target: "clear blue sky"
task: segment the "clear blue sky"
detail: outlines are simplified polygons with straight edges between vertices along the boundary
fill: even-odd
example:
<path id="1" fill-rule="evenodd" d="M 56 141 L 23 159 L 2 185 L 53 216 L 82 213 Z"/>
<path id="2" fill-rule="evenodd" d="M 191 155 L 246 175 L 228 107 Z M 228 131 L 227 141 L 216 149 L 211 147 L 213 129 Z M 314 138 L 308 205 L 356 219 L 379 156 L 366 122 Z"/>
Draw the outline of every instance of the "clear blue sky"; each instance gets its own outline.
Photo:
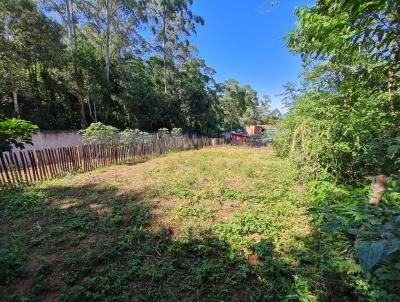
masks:
<path id="1" fill-rule="evenodd" d="M 205 25 L 198 28 L 197 35 L 191 40 L 199 49 L 199 55 L 206 60 L 207 64 L 216 70 L 215 78 L 220 82 L 230 78 L 236 78 L 242 85 L 249 84 L 261 95 L 268 94 L 272 99 L 272 107 L 281 109 L 280 97 L 275 95 L 282 92 L 282 84 L 290 80 L 297 81 L 298 76 L 302 69 L 300 57 L 289 53 L 286 47 L 283 38 L 289 30 L 294 29 L 296 19 L 294 14 L 295 8 L 311 3 L 311 0 L 277 0 L 276 6 L 267 12 L 260 12 L 260 8 L 267 1 L 261 0 L 195 0 L 192 9 L 195 14 L 202 16 L 205 20 Z"/>

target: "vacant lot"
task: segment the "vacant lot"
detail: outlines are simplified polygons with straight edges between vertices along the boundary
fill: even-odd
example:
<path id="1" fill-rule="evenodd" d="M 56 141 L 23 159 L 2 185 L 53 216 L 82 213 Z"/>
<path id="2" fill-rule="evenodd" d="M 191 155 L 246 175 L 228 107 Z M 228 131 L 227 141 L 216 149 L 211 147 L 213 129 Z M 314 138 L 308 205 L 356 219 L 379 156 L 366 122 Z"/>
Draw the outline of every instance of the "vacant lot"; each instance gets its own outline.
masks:
<path id="1" fill-rule="evenodd" d="M 46 301 L 127 301 L 280 301 L 315 300 L 322 293 L 327 294 L 320 268 L 321 257 L 330 257 L 327 253 L 317 257 L 311 252 L 318 250 L 320 244 L 306 212 L 307 198 L 303 189 L 295 180 L 294 170 L 287 161 L 274 156 L 270 149 L 233 147 L 226 146 L 172 154 L 138 163 L 115 166 L 44 183 L 36 187 L 0 193 L 1 206 L 0 297 L 17 301 L 41 300 Z"/>

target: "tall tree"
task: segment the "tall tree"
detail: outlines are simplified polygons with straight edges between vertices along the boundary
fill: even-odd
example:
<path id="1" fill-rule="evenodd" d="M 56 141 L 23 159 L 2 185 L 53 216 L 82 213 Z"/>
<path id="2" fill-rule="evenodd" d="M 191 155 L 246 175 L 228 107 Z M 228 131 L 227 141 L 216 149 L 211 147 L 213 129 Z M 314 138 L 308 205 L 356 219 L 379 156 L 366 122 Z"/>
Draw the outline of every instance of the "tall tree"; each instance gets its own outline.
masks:
<path id="1" fill-rule="evenodd" d="M 71 56 L 75 56 L 80 52 L 77 52 L 77 40 L 76 33 L 79 28 L 77 28 L 79 25 L 79 20 L 76 9 L 77 5 L 76 6 L 73 0 L 48 0 L 50 1 L 41 0 L 43 4 L 44 9 L 56 12 L 61 19 L 68 33 L 68 43 Z M 80 105 L 80 114 L 81 128 L 85 128 L 87 124 L 86 117 L 85 103 L 84 86 L 83 73 L 79 66 L 73 63 L 73 69 L 75 84 L 75 94 L 78 101 Z"/>
<path id="2" fill-rule="evenodd" d="M 155 41 L 150 42 L 153 49 L 163 57 L 163 70 L 164 94 L 167 94 L 168 86 L 168 66 L 173 64 L 176 60 L 184 61 L 190 54 L 193 49 L 188 40 L 191 35 L 196 32 L 196 28 L 197 24 L 204 25 L 204 20 L 199 16 L 194 15 L 190 9 L 193 0 L 152 0 L 150 3 L 150 7 L 149 11 L 152 22 L 150 28 Z"/>
<path id="3" fill-rule="evenodd" d="M 240 127 L 244 126 L 248 119 L 243 117 L 246 115 L 250 117 L 255 115 L 257 111 L 258 102 L 258 98 L 257 93 L 250 85 L 240 86 L 238 82 L 234 79 L 230 79 L 225 81 L 223 87 L 223 95 L 220 100 L 222 109 L 224 114 L 224 126 L 226 130 L 233 130 Z"/>
<path id="4" fill-rule="evenodd" d="M 271 108 L 271 100 L 270 96 L 266 95 L 263 95 L 263 96 L 259 101 L 258 109 L 257 110 L 259 114 L 261 120 L 265 121 L 269 116 Z"/>
<path id="5" fill-rule="evenodd" d="M 43 129 L 84 128 L 87 121 L 98 121 L 118 127 L 138 127 L 148 131 L 164 127 L 176 127 L 203 133 L 218 133 L 222 128 L 222 116 L 219 96 L 220 86 L 213 80 L 213 72 L 200 58 L 189 54 L 192 47 L 188 42 L 189 35 L 195 32 L 195 26 L 203 21 L 190 12 L 191 1 L 164 1 L 172 6 L 169 12 L 160 17 L 166 28 L 156 38 L 147 25 L 155 26 L 154 2 L 141 0 L 4 0 L 0 4 L 8 7 L 1 10 L 2 18 L 1 52 L 0 69 L 0 107 L 4 117 L 18 116 L 18 110 L 22 117 L 33 121 Z M 153 43 L 145 43 L 143 36 L 149 38 Z M 156 48 L 164 43 L 165 48 Z M 24 110 L 29 103 L 30 110 Z"/>
<path id="6" fill-rule="evenodd" d="M 278 95 L 282 97 L 281 101 L 284 107 L 285 107 L 290 110 L 290 109 L 294 108 L 295 105 L 297 101 L 300 97 L 301 95 L 302 89 L 297 86 L 294 82 L 290 81 L 284 83 L 282 89 L 283 87 L 284 92 Z"/>
<path id="7" fill-rule="evenodd" d="M 60 41 L 61 37 L 61 32 L 59 26 L 40 13 L 32 2 L 27 0 L 19 0 L 15 1 L 5 0 L 0 3 L 0 77 L 2 80 L 2 89 L 4 93 L 12 96 L 15 114 L 17 117 L 21 117 L 21 107 L 17 96 L 21 93 L 27 94 L 30 87 L 26 87 L 29 81 L 38 82 L 39 72 L 56 60 L 58 53 L 63 51 Z"/>
<path id="8" fill-rule="evenodd" d="M 146 1 L 138 0 L 81 0 L 81 6 L 85 19 L 82 30 L 86 35 L 91 43 L 99 50 L 99 54 L 104 58 L 105 64 L 105 77 L 108 83 L 110 82 L 110 65 L 113 57 L 122 56 L 130 51 L 137 52 L 141 50 L 145 41 L 139 27 L 146 24 L 147 18 L 145 13 L 146 7 Z"/>

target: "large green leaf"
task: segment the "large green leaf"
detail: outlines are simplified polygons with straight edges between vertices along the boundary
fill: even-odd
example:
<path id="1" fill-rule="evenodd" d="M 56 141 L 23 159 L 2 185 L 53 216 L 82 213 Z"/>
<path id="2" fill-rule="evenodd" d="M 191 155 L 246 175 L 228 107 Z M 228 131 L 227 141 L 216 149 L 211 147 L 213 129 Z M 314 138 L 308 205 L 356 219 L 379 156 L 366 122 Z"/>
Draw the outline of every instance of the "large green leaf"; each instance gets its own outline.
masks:
<path id="1" fill-rule="evenodd" d="M 389 147 L 388 147 L 387 151 L 388 155 L 393 156 L 395 154 L 399 151 L 400 151 L 400 145 L 393 145 Z"/>
<path id="2" fill-rule="evenodd" d="M 364 272 L 369 272 L 378 262 L 382 256 L 384 251 L 384 246 L 382 243 L 378 242 L 364 242 L 362 243 L 361 243 L 358 249 L 358 255 L 361 266 Z"/>

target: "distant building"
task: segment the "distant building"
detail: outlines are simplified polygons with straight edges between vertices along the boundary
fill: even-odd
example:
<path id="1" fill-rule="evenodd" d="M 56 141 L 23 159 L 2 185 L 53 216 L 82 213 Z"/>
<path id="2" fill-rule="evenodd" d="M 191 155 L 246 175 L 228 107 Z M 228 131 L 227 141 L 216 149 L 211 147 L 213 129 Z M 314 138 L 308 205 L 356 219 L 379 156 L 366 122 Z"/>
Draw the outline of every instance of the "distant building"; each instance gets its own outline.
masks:
<path id="1" fill-rule="evenodd" d="M 257 135 L 261 134 L 265 131 L 268 130 L 268 132 L 275 132 L 277 131 L 277 127 L 274 125 L 249 125 L 245 126 L 245 131 L 247 134 L 248 135 Z"/>

